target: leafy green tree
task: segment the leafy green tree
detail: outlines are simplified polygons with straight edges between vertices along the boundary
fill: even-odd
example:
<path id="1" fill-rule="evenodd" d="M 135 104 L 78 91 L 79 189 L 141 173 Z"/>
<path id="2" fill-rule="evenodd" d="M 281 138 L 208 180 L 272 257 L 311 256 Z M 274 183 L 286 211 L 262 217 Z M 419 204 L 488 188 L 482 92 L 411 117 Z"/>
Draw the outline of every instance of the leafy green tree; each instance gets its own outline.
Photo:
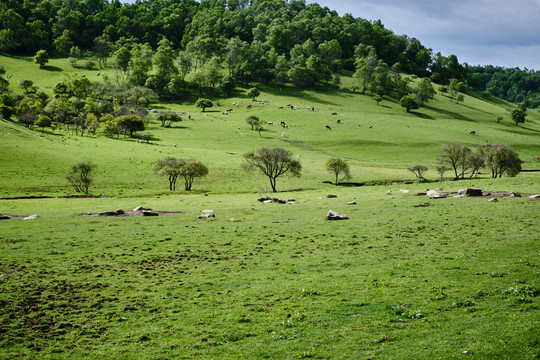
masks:
<path id="1" fill-rule="evenodd" d="M 35 93 L 37 90 L 37 88 L 33 86 L 33 81 L 28 79 L 21 79 L 18 84 L 20 88 L 24 89 L 27 94 L 31 93 Z"/>
<path id="2" fill-rule="evenodd" d="M 452 78 L 448 87 L 448 91 L 450 98 L 451 102 L 456 96 L 458 92 L 457 87 L 459 82 L 458 79 L 454 78 Z"/>
<path id="3" fill-rule="evenodd" d="M 161 122 L 161 127 L 171 127 L 173 123 L 179 122 L 183 120 L 182 119 L 181 116 L 180 116 L 175 113 L 163 113 L 158 116 L 158 120 Z"/>
<path id="4" fill-rule="evenodd" d="M 253 129 L 261 123 L 261 122 L 257 116 L 253 115 L 252 115 L 247 118 L 246 119 L 246 123 L 251 126 L 251 130 L 255 130 Z"/>
<path id="5" fill-rule="evenodd" d="M 203 90 L 207 87 L 209 86 L 209 82 L 207 74 L 204 68 L 200 68 L 190 73 L 186 76 L 186 80 L 197 88 L 201 97 L 203 96 Z"/>
<path id="6" fill-rule="evenodd" d="M 461 144 L 451 143 L 445 145 L 439 155 L 439 164 L 447 166 L 454 170 L 455 179 L 464 178 L 465 173 L 470 169 L 470 164 L 467 162 L 468 154 L 472 152 L 469 148 Z"/>
<path id="7" fill-rule="evenodd" d="M 280 92 L 281 94 L 283 84 L 287 82 L 288 78 L 288 72 L 290 68 L 290 66 L 285 56 L 284 55 L 280 55 L 277 59 L 276 64 L 274 68 L 275 79 L 280 85 Z"/>
<path id="8" fill-rule="evenodd" d="M 337 39 L 333 39 L 329 41 L 327 39 L 317 47 L 319 51 L 321 59 L 325 65 L 334 70 L 338 70 L 341 66 L 342 52 L 342 48 Z"/>
<path id="9" fill-rule="evenodd" d="M 46 127 L 51 127 L 52 123 L 52 121 L 50 117 L 45 115 L 40 115 L 35 123 L 36 126 L 41 127 L 44 131 Z"/>
<path id="10" fill-rule="evenodd" d="M 39 50 L 34 57 L 34 63 L 36 63 L 40 65 L 40 69 L 41 67 L 42 69 L 49 60 L 49 56 L 46 50 Z"/>
<path id="11" fill-rule="evenodd" d="M 55 39 L 53 43 L 56 49 L 59 54 L 64 56 L 69 54 L 70 49 L 74 46 L 74 44 L 71 38 L 72 37 L 72 33 L 71 31 L 66 29 L 62 33 L 62 35 Z"/>
<path id="12" fill-rule="evenodd" d="M 213 107 L 213 103 L 211 100 L 204 98 L 200 98 L 196 101 L 195 106 L 201 108 L 202 108 L 202 112 L 205 112 L 205 109 Z"/>
<path id="13" fill-rule="evenodd" d="M 236 86 L 234 79 L 231 75 L 226 75 L 221 81 L 219 87 L 226 93 L 229 98 Z"/>
<path id="14" fill-rule="evenodd" d="M 349 164 L 344 160 L 336 157 L 332 157 L 327 160 L 325 164 L 325 167 L 327 171 L 335 176 L 335 185 L 344 180 L 351 178 Z M 342 176 L 340 180 L 340 175 Z"/>
<path id="15" fill-rule="evenodd" d="M 526 112 L 519 108 L 516 108 L 511 111 L 511 117 L 514 122 L 515 122 L 516 126 L 519 126 L 519 123 L 524 123 L 526 118 Z"/>
<path id="16" fill-rule="evenodd" d="M 115 121 L 120 130 L 125 134 L 129 134 L 130 137 L 133 137 L 133 133 L 140 131 L 145 131 L 145 125 L 143 120 L 140 116 L 136 115 L 123 115 L 115 118 Z"/>
<path id="17" fill-rule="evenodd" d="M 183 177 L 185 181 L 185 190 L 187 191 L 191 190 L 193 182 L 197 178 L 206 176 L 208 173 L 208 169 L 204 163 L 198 160 L 175 158 L 170 157 L 163 159 L 157 161 L 154 171 L 160 175 L 168 177 L 170 190 L 174 191 L 178 177 Z"/>
<path id="18" fill-rule="evenodd" d="M 7 78 L 6 80 L 6 70 L 4 66 L 5 65 L 0 64 L 0 90 L 3 89 L 7 89 L 9 85 L 9 82 Z"/>
<path id="19" fill-rule="evenodd" d="M 436 92 L 434 88 L 433 89 L 432 81 L 428 78 L 423 78 L 418 84 L 416 88 L 415 87 L 414 92 L 418 101 L 422 104 L 426 103 L 430 100 L 428 99 L 433 99 Z"/>
<path id="20" fill-rule="evenodd" d="M 419 107 L 415 100 L 411 97 L 407 95 L 404 95 L 400 100 L 400 105 L 405 108 L 407 112 L 411 112 L 409 111 L 413 109 L 418 109 Z"/>
<path id="21" fill-rule="evenodd" d="M 276 192 L 276 182 L 279 177 L 283 175 L 287 175 L 293 177 L 300 177 L 302 166 L 298 160 L 294 158 L 292 152 L 289 151 L 282 148 L 277 147 L 275 148 L 261 148 L 254 152 L 250 152 L 243 155 L 245 160 L 243 167 L 246 171 L 258 170 L 268 177 L 273 191 Z"/>
<path id="22" fill-rule="evenodd" d="M 254 99 L 260 95 L 260 91 L 255 87 L 251 87 L 246 93 L 247 96 L 253 99 Z"/>
<path id="23" fill-rule="evenodd" d="M 127 72 L 129 64 L 132 55 L 128 48 L 124 46 L 123 46 L 114 52 L 114 59 L 119 68 L 123 70 L 121 71 Z"/>
<path id="24" fill-rule="evenodd" d="M 426 181 L 424 174 L 428 169 L 425 165 L 417 164 L 416 165 L 409 167 L 408 170 L 412 173 L 421 181 Z"/>
<path id="25" fill-rule="evenodd" d="M 464 95 L 462 94 L 458 94 L 456 98 L 456 104 L 460 103 L 458 102 L 463 102 L 464 100 Z"/>
<path id="26" fill-rule="evenodd" d="M 151 46 L 147 44 L 135 44 L 131 52 L 131 59 L 129 62 L 127 70 L 127 79 L 129 83 L 133 85 L 144 86 L 148 78 L 149 73 L 152 67 L 152 62 L 153 52 Z"/>
<path id="27" fill-rule="evenodd" d="M 383 99 L 381 95 L 375 95 L 373 98 L 376 102 L 378 106 L 380 102 L 384 100 Z"/>
<path id="28" fill-rule="evenodd" d="M 169 190 L 174 191 L 175 189 L 177 179 L 180 173 L 180 170 L 182 166 L 182 162 L 181 159 L 171 157 L 158 160 L 154 168 L 155 172 L 162 176 L 167 176 L 169 183 Z"/>
<path id="29" fill-rule="evenodd" d="M 183 164 L 180 169 L 179 176 L 183 176 L 185 183 L 185 190 L 187 191 L 191 190 L 193 182 L 197 178 L 203 177 L 207 175 L 209 171 L 206 165 L 200 160 L 187 159 L 183 160 Z"/>
<path id="30" fill-rule="evenodd" d="M 89 187 L 93 181 L 93 177 L 92 172 L 95 168 L 95 166 L 92 162 L 88 161 L 84 161 L 72 166 L 66 178 L 71 184 L 74 188 L 76 192 L 83 192 L 88 195 Z"/>
<path id="31" fill-rule="evenodd" d="M 111 44 L 108 38 L 103 36 L 99 36 L 93 39 L 94 46 L 94 50 L 100 67 L 102 69 L 107 66 L 107 59 L 108 59 L 111 47 Z"/>
<path id="32" fill-rule="evenodd" d="M 521 165 L 522 161 L 519 157 L 518 153 L 512 148 L 510 146 L 503 144 L 487 144 L 477 148 L 482 157 L 486 167 L 491 168 L 492 178 L 502 177 L 506 173 L 512 177 L 516 176 L 522 169 Z"/>

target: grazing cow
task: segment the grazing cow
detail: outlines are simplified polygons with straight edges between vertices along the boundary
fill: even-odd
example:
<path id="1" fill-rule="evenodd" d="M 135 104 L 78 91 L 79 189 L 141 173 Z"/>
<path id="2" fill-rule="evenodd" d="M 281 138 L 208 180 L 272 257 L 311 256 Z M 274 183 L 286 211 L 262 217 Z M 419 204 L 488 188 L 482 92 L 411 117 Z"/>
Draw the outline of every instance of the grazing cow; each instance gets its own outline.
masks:
<path id="1" fill-rule="evenodd" d="M 281 121 L 280 124 L 283 128 L 287 128 L 288 127 L 284 121 Z"/>
<path id="2" fill-rule="evenodd" d="M 341 124 L 341 120 L 339 118 L 337 121 L 337 124 Z"/>
<path id="3" fill-rule="evenodd" d="M 370 125 L 368 128 L 372 128 L 373 126 Z"/>
<path id="4" fill-rule="evenodd" d="M 337 115 L 337 113 L 335 112 L 333 113 L 331 114 L 333 115 Z"/>
<path id="5" fill-rule="evenodd" d="M 307 107 L 308 112 L 310 109 L 311 111 L 311 107 Z"/>
<path id="6" fill-rule="evenodd" d="M 226 112 L 221 113 L 224 115 L 228 115 L 228 113 Z"/>
<path id="7" fill-rule="evenodd" d="M 361 124 L 357 124 L 357 127 L 361 127 Z"/>
<path id="8" fill-rule="evenodd" d="M 273 122 L 268 122 L 269 127 L 271 125 L 273 125 Z"/>
<path id="9" fill-rule="evenodd" d="M 331 130 L 331 127 L 329 125 L 325 125 L 325 128 L 329 130 Z"/>
<path id="10" fill-rule="evenodd" d="M 292 105 L 290 104 L 285 105 L 288 107 L 289 107 Z"/>
<path id="11" fill-rule="evenodd" d="M 251 109 L 252 105 L 250 103 L 248 106 L 247 104 L 247 109 Z"/>
<path id="12" fill-rule="evenodd" d="M 232 109 L 227 109 L 226 112 L 231 112 L 234 110 Z"/>
<path id="13" fill-rule="evenodd" d="M 476 131 L 471 131 L 470 134 L 472 135 L 476 135 Z"/>
<path id="14" fill-rule="evenodd" d="M 279 106 L 281 107 L 278 107 L 278 109 L 283 109 L 283 106 Z"/>
<path id="15" fill-rule="evenodd" d="M 288 126 L 289 125 L 285 124 L 281 126 L 284 128 L 288 128 Z"/>
<path id="16" fill-rule="evenodd" d="M 286 134 L 284 133 L 286 132 L 282 132 L 281 135 L 282 138 L 284 138 Z"/>

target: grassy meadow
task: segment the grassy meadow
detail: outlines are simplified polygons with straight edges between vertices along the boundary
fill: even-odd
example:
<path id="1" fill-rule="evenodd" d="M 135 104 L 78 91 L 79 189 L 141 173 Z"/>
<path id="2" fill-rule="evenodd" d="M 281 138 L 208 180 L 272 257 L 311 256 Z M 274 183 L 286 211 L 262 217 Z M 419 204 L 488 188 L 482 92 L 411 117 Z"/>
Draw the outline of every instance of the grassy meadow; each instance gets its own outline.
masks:
<path id="1" fill-rule="evenodd" d="M 102 136 L 76 136 L 64 130 L 30 131 L 12 122 L 0 121 L 0 213 L 16 216 L 40 215 L 36 220 L 0 219 L 0 359 L 454 359 L 531 359 L 540 358 L 539 265 L 540 245 L 539 200 L 525 197 L 500 198 L 497 202 L 473 197 L 437 199 L 414 195 L 429 188 L 452 192 L 471 187 L 493 192 L 540 194 L 540 112 L 529 108 L 526 122 L 516 128 L 507 110 L 514 105 L 482 98 L 471 91 L 459 105 L 440 94 L 420 109 L 407 114 L 394 99 L 386 98 L 379 105 L 369 96 L 348 91 L 354 80 L 344 72 L 342 89 L 295 92 L 294 88 L 259 87 L 264 106 L 250 101 L 242 88 L 230 98 L 212 98 L 222 104 L 202 112 L 189 101 L 154 104 L 154 109 L 184 112 L 183 121 L 165 129 L 153 118 L 147 129 L 154 134 L 156 144 L 141 143 L 129 138 L 109 139 Z M 476 179 L 439 182 L 435 167 L 440 150 L 449 141 L 473 147 L 488 143 L 505 143 L 518 151 L 526 171 L 513 178 L 491 179 L 485 171 Z M 258 174 L 245 174 L 241 168 L 244 152 L 278 145 L 294 152 L 303 165 L 301 179 L 278 178 L 278 194 L 270 193 L 268 179 Z M 1 57 L 14 91 L 19 79 L 28 78 L 48 94 L 65 72 L 76 72 L 96 81 L 106 73 L 114 80 L 114 72 L 73 69 L 66 59 L 52 59 L 43 71 L 28 58 Z M 157 160 L 169 156 L 201 159 L 209 168 L 209 176 L 196 181 L 188 193 L 180 182 L 175 192 L 168 191 L 168 181 L 152 171 Z M 78 198 L 65 178 L 71 164 L 87 159 L 97 164 L 91 198 Z M 346 159 L 351 167 L 352 181 L 366 184 L 359 187 L 338 187 L 324 182 L 334 180 L 324 169 L 324 162 L 332 155 Z M 79 214 L 132 209 L 139 205 L 179 214 L 159 217 L 98 217 Z M 426 164 L 428 183 L 417 183 L 407 167 L 416 164 Z M 259 135 L 244 120 L 252 114 L 270 123 Z M 296 202 L 292 205 L 258 203 L 257 198 L 268 195 Z M 324 218 L 330 209 L 346 214 L 350 219 L 332 222 Z M 213 209 L 216 218 L 197 219 L 204 209 Z M 280 120 L 289 124 L 286 130 L 279 126 Z"/>

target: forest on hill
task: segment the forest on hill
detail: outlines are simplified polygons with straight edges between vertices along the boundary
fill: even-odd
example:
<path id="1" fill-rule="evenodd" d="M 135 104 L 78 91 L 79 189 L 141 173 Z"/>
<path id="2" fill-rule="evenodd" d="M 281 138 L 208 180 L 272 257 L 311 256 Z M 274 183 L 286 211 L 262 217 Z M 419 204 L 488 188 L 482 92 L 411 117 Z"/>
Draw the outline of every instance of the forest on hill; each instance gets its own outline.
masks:
<path id="1" fill-rule="evenodd" d="M 204 0 L 199 3 L 193 0 L 140 0 L 133 4 L 124 4 L 117 0 L 7 0 L 0 3 L 0 52 L 11 54 L 33 54 L 41 49 L 58 56 L 69 56 L 74 60 L 89 55 L 95 57 L 100 67 L 106 66 L 106 59 L 114 54 L 118 61 L 114 64 L 126 71 L 129 63 L 138 59 L 147 62 L 160 45 L 167 51 L 163 59 L 174 57 L 178 70 L 170 69 L 170 74 L 156 82 L 145 83 L 149 78 L 139 78 L 135 83 L 155 90 L 165 87 L 178 87 L 190 70 L 204 69 L 211 86 L 215 85 L 210 74 L 226 66 L 233 81 L 240 84 L 278 82 L 291 82 L 298 88 L 315 87 L 319 81 L 340 82 L 330 74 L 341 70 L 358 71 L 358 58 L 368 58 L 383 66 L 405 73 L 431 78 L 436 83 L 447 84 L 454 78 L 473 88 L 512 102 L 524 102 L 530 109 L 540 106 L 540 71 L 512 69 L 490 66 L 471 66 L 459 63 L 457 55 L 445 56 L 426 47 L 417 39 L 395 34 L 379 21 L 370 21 L 347 14 L 340 16 L 335 11 L 317 4 L 306 4 L 304 0 Z M 202 80 L 200 72 L 188 81 L 199 88 Z M 178 95 L 170 91 L 159 95 L 177 99 Z"/>

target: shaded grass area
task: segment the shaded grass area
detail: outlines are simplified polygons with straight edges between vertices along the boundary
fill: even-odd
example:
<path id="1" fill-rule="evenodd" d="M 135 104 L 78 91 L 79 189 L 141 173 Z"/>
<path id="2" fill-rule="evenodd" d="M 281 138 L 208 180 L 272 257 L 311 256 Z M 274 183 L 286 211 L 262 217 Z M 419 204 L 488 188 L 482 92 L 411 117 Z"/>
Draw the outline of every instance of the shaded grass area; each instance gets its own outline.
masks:
<path id="1" fill-rule="evenodd" d="M 297 201 L 296 205 L 260 204 L 254 195 L 224 195 L 204 197 L 169 197 L 138 199 L 49 199 L 0 202 L 1 206 L 23 215 L 42 208 L 41 217 L 35 221 L 10 220 L 1 222 L 0 351 L 3 357 L 78 358 L 220 358 L 367 358 L 424 359 L 464 356 L 462 351 L 472 351 L 478 358 L 532 358 L 540 354 L 538 346 L 538 289 L 540 285 L 537 222 L 528 215 L 538 209 L 538 200 L 513 198 L 502 199 L 497 203 L 475 198 L 428 200 L 428 207 L 414 207 L 427 200 L 404 193 L 387 200 L 386 187 L 364 187 L 360 189 L 335 189 L 339 198 L 327 199 L 318 191 L 287 193 Z M 182 211 L 182 215 L 160 218 L 80 218 L 76 213 L 134 206 L 142 203 L 159 210 Z M 329 222 L 323 219 L 329 207 L 346 213 L 352 219 L 345 222 Z M 194 219 L 202 208 L 213 208 L 218 218 L 207 220 Z M 345 205 L 354 198 L 358 206 Z M 227 221 L 234 216 L 239 222 Z"/>

